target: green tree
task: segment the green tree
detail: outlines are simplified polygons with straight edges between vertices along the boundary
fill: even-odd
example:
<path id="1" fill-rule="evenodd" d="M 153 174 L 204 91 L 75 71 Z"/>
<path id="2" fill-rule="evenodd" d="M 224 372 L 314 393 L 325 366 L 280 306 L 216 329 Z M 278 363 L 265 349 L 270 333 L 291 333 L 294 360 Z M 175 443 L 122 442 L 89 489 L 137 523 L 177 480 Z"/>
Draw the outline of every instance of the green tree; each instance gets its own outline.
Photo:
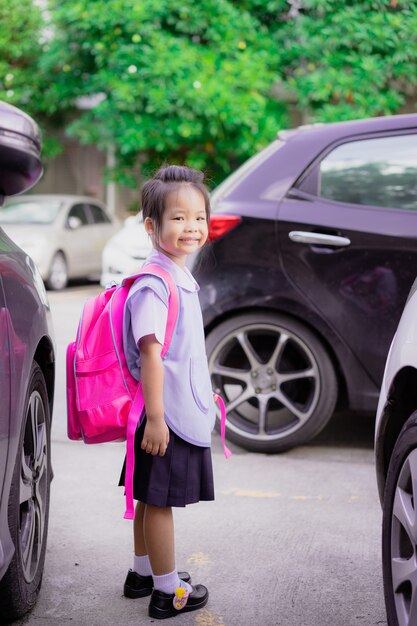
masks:
<path id="1" fill-rule="evenodd" d="M 0 98 L 14 104 L 22 106 L 29 112 L 36 111 L 37 107 L 34 103 L 36 99 L 37 85 L 37 74 L 36 69 L 38 60 L 42 52 L 42 19 L 40 9 L 30 0 L 19 0 L 15 3 L 11 3 L 10 0 L 0 0 Z"/>
<path id="2" fill-rule="evenodd" d="M 415 1 L 397 0 L 293 0 L 291 15 L 281 16 L 281 27 L 275 31 L 276 39 L 282 52 L 281 63 L 284 84 L 294 92 L 298 108 L 308 112 L 311 120 L 334 121 L 397 113 L 405 105 L 415 110 L 417 77 L 417 5 Z"/>
<path id="3" fill-rule="evenodd" d="M 43 112 L 40 106 L 40 91 L 43 80 L 39 68 L 41 59 L 47 46 L 48 34 L 46 30 L 41 8 L 31 0 L 0 0 L 0 99 L 19 107 L 34 117 L 43 130 L 43 154 L 46 158 L 55 156 L 60 150 L 60 144 L 46 129 L 50 117 L 48 113 Z"/>
<path id="4" fill-rule="evenodd" d="M 221 180 L 227 173 L 273 138 L 286 119 L 284 106 L 270 97 L 269 92 L 275 79 L 279 57 L 275 43 L 265 24 L 247 10 L 228 0 L 184 0 L 174 3 L 169 0 L 77 0 L 70 1 L 52 0 L 49 4 L 54 35 L 40 62 L 42 76 L 46 78 L 38 104 L 49 115 L 66 112 L 69 120 L 68 132 L 86 143 L 96 143 L 101 149 L 116 146 L 119 178 L 126 182 L 136 182 L 138 167 L 145 171 L 165 161 L 180 162 L 208 170 L 214 181 Z M 101 94 L 103 99 L 97 106 L 74 116 L 74 107 L 78 97 Z"/>
<path id="5" fill-rule="evenodd" d="M 290 94 L 294 108 L 311 120 L 332 121 L 395 113 L 415 107 L 417 76 L 417 4 L 410 0 L 206 0 L 197 3 L 190 0 L 73 0 L 49 0 L 47 15 L 31 0 L 0 1 L 0 97 L 24 108 L 45 126 L 64 126 L 69 134 L 104 150 L 116 147 L 118 179 L 135 185 L 139 176 L 164 161 L 181 162 L 208 170 L 215 183 L 271 140 L 279 129 L 290 124 L 285 101 Z M 89 110 L 79 109 L 80 98 L 99 95 L 98 104 Z M 50 135 L 46 132 L 46 153 L 52 154 Z"/>

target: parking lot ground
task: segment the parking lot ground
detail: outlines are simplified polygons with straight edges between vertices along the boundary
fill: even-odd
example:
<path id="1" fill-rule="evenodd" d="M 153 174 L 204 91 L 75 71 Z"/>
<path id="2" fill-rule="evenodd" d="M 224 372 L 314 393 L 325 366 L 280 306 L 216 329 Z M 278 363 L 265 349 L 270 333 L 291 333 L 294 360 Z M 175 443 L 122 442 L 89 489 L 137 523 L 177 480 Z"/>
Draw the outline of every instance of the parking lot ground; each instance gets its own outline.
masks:
<path id="1" fill-rule="evenodd" d="M 373 418 L 359 415 L 338 415 L 314 442 L 279 455 L 252 454 L 231 445 L 234 455 L 227 462 L 222 455 L 219 435 L 213 434 L 213 455 L 217 501 L 175 510 L 177 567 L 190 570 L 194 582 L 206 584 L 210 591 L 209 603 L 203 610 L 177 617 L 175 623 L 191 626 L 373 626 L 386 624 L 382 587 L 380 556 L 381 512 L 377 493 L 373 456 Z M 148 599 L 128 600 L 122 596 L 123 581 L 131 564 L 132 544 L 131 523 L 123 519 L 124 501 L 122 491 L 117 485 L 124 452 L 123 443 L 91 446 L 69 441 L 65 438 L 64 347 L 72 339 L 81 306 L 90 287 L 54 295 L 50 298 L 55 321 L 59 362 L 53 433 L 53 461 L 55 476 L 53 483 L 48 548 L 42 592 L 33 612 L 15 624 L 36 626 L 131 626 L 153 622 L 147 615 Z"/>

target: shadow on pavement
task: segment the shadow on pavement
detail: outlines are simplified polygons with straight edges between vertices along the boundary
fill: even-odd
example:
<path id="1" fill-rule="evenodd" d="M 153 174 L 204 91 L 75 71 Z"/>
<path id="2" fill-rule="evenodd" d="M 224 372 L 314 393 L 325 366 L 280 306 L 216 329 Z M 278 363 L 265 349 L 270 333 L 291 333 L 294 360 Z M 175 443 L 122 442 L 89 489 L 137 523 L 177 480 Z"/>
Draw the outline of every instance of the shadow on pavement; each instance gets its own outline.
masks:
<path id="1" fill-rule="evenodd" d="M 313 440 L 307 445 L 314 446 L 321 446 L 353 448 L 373 449 L 374 443 L 375 414 L 370 414 L 347 412 L 340 412 L 335 414 L 322 432 Z"/>

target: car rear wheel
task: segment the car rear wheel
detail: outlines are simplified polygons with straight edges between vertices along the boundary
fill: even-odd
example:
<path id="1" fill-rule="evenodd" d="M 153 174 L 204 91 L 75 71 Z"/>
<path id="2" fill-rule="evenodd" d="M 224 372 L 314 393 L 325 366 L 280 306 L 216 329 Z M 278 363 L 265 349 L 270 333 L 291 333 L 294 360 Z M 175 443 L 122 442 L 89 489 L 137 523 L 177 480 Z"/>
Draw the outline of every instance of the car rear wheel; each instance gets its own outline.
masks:
<path id="1" fill-rule="evenodd" d="M 35 361 L 32 366 L 25 406 L 25 412 L 9 498 L 9 529 L 15 548 L 15 553 L 8 569 L 0 584 L 0 622 L 19 618 L 34 606 L 41 586 L 45 556 L 48 527 L 51 471 L 50 444 L 50 423 L 49 406 L 44 375 Z"/>
<path id="2" fill-rule="evenodd" d="M 286 316 L 263 313 L 241 315 L 223 322 L 208 335 L 206 345 L 213 387 L 225 400 L 228 420 L 227 425 L 228 439 L 249 450 L 268 452 L 278 452 L 303 443 L 315 436 L 326 424 L 333 413 L 337 397 L 337 381 L 330 358 L 320 342 L 312 332 L 296 321 Z"/>
<path id="3" fill-rule="evenodd" d="M 64 254 L 61 252 L 57 252 L 52 259 L 48 276 L 46 283 L 47 288 L 58 291 L 63 289 L 67 286 L 68 280 L 68 272 L 67 263 Z"/>
<path id="4" fill-rule="evenodd" d="M 416 557 L 417 535 L 417 411 L 415 411 L 406 422 L 397 440 L 391 457 L 384 494 L 383 513 L 382 552 L 384 589 L 387 617 L 389 626 L 414 626 L 417 622 L 417 564 Z"/>

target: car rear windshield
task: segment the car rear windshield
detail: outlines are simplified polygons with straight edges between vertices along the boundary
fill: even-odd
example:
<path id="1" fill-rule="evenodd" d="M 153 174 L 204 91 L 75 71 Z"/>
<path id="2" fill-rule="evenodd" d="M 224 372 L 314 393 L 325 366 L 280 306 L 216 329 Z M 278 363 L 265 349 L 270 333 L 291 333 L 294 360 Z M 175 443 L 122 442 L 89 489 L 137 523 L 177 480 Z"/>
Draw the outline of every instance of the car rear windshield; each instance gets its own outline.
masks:
<path id="1" fill-rule="evenodd" d="M 49 224 L 54 221 L 61 207 L 62 203 L 58 201 L 47 201 L 43 202 L 35 201 L 24 201 L 8 203 L 0 209 L 0 223 L 42 224 Z"/>
<path id="2" fill-rule="evenodd" d="M 218 186 L 214 189 L 211 195 L 211 201 L 213 212 L 216 212 L 215 204 L 229 194 L 247 174 L 248 172 L 253 170 L 266 160 L 270 155 L 274 153 L 286 143 L 281 140 L 275 140 L 258 153 L 257 153 L 245 162 L 234 172 L 230 175 Z"/>

